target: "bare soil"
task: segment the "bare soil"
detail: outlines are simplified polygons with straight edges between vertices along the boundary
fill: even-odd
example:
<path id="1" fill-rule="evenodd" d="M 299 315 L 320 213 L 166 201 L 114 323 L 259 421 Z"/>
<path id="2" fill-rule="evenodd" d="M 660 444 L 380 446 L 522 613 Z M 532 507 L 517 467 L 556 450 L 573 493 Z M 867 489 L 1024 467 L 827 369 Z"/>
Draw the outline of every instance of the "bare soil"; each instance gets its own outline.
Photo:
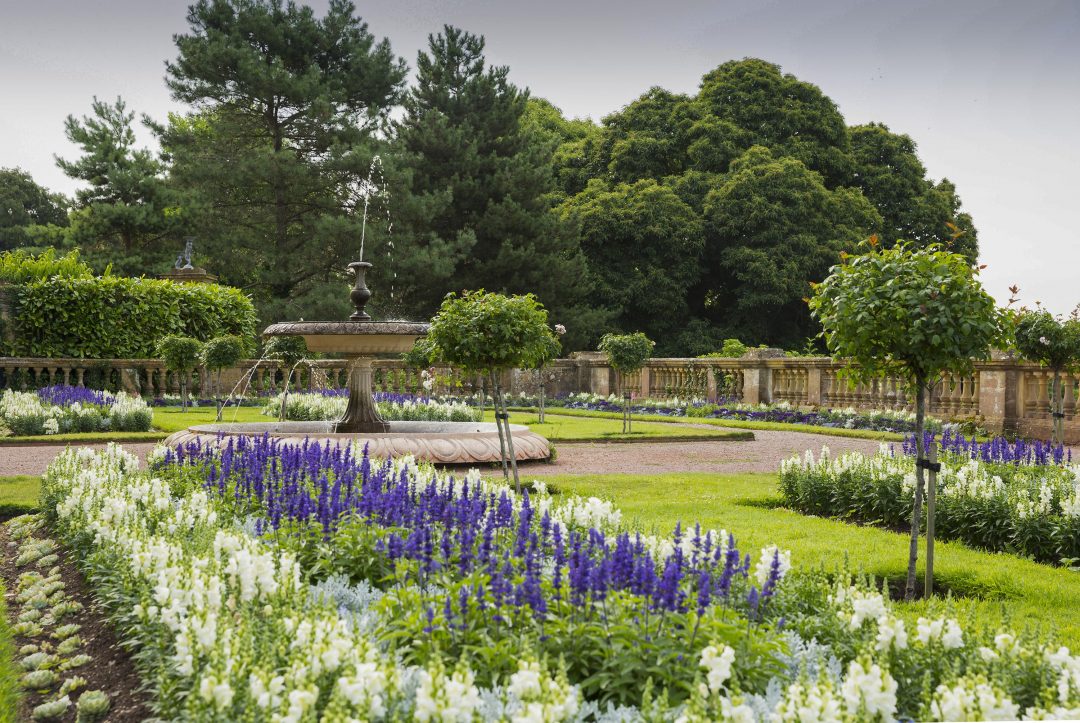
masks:
<path id="1" fill-rule="evenodd" d="M 86 690 L 103 690 L 109 694 L 111 705 L 105 721 L 123 723 L 147 720 L 153 714 L 148 705 L 148 696 L 139 688 L 142 684 L 129 654 L 119 643 L 119 639 L 107 620 L 101 607 L 90 591 L 83 576 L 74 564 L 73 556 L 61 545 L 56 552 L 66 594 L 84 606 L 82 611 L 65 618 L 64 623 L 73 622 L 82 626 L 78 633 L 84 642 L 77 652 L 91 656 L 91 662 L 61 674 L 62 677 L 81 676 L 87 680 L 87 686 L 69 695 L 72 701 L 67 714 L 59 720 L 75 721 L 77 695 Z M 18 548 L 12 545 L 5 526 L 0 528 L 0 573 L 7 591 L 7 607 L 13 623 L 21 608 L 15 597 L 18 575 L 35 567 L 17 568 L 14 563 Z M 46 697 L 29 691 L 21 697 L 17 720 L 31 721 L 32 708 L 56 697 L 55 687 Z M 15 650 L 26 644 L 40 644 L 40 640 L 15 636 Z M 46 528 L 37 535 L 45 537 Z"/>

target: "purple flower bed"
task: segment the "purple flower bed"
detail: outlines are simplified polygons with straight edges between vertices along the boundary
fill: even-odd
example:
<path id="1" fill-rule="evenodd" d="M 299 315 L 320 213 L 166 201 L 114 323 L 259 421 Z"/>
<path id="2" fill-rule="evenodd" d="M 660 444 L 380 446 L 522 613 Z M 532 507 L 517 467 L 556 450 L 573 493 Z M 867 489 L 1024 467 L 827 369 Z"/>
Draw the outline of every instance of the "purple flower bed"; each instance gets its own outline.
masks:
<path id="1" fill-rule="evenodd" d="M 676 407 L 654 406 L 647 404 L 631 404 L 632 413 L 676 417 L 694 417 L 807 425 L 834 428 L 841 428 L 904 433 L 914 431 L 914 422 L 881 414 L 869 413 L 854 413 L 829 409 L 803 410 L 791 408 L 777 408 L 748 410 L 733 405 L 733 400 L 722 400 L 717 404 L 698 404 Z M 594 402 L 556 400 L 551 406 L 560 406 L 571 409 L 622 413 L 622 404 L 605 400 Z"/>
<path id="2" fill-rule="evenodd" d="M 284 445 L 265 437 L 232 441 L 222 450 L 193 443 L 168 453 L 163 463 L 201 467 L 206 489 L 257 515 L 259 533 L 319 526 L 326 541 L 332 538 L 344 520 L 359 521 L 382 532 L 374 550 L 388 561 L 413 561 L 418 582 L 425 585 L 436 573 L 451 571 L 456 579 L 482 574 L 480 587 L 463 586 L 461 595 L 485 599 L 485 586 L 499 604 L 530 608 L 532 615 L 543 618 L 551 606 L 568 600 L 574 606 L 602 602 L 609 594 L 623 590 L 644 598 L 652 611 L 683 612 L 716 604 L 737 605 L 755 616 L 775 592 L 782 573 L 778 554 L 760 591 L 748 582 L 752 559 L 741 555 L 731 536 L 721 541 L 697 527 L 689 534 L 677 526 L 670 539 L 675 551 L 665 559 L 658 559 L 639 534 L 605 532 L 596 528 L 563 530 L 547 512 L 539 513 L 526 493 L 518 511 L 506 490 L 497 495 L 468 480 L 440 485 L 434 479 L 426 485 L 411 484 L 406 469 L 396 475 L 390 463 L 374 464 L 365 453 L 358 458 L 347 448 L 309 443 L 299 446 Z M 541 569 L 553 568 L 549 584 L 541 585 Z M 447 598 L 447 605 L 464 603 Z"/>
<path id="3" fill-rule="evenodd" d="M 43 403 L 59 406 L 70 406 L 76 403 L 84 405 L 107 406 L 113 403 L 114 397 L 110 392 L 95 390 L 84 387 L 60 384 L 41 388 L 36 390 L 36 394 Z"/>
<path id="4" fill-rule="evenodd" d="M 980 442 L 973 436 L 969 439 L 961 433 L 946 429 L 940 437 L 940 449 L 944 452 L 988 462 L 1035 465 L 1059 465 L 1071 462 L 1071 449 L 1038 440 L 1033 441 L 1019 439 L 1013 442 L 999 436 L 985 442 Z M 903 452 L 910 456 L 915 456 L 916 452 L 915 434 L 910 434 L 903 444 Z M 928 445 L 938 436 L 932 432 L 925 432 L 924 445 Z"/>

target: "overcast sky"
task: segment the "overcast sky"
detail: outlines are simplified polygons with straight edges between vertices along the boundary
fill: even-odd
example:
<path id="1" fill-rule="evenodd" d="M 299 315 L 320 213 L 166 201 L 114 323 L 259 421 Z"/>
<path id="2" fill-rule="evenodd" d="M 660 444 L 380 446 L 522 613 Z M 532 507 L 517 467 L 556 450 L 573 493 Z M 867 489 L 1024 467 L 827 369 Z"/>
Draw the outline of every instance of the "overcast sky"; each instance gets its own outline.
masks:
<path id="1" fill-rule="evenodd" d="M 600 119 L 655 85 L 682 92 L 695 92 L 702 74 L 729 59 L 761 57 L 818 86 L 837 103 L 849 124 L 878 121 L 913 137 L 933 179 L 951 178 L 978 229 L 986 288 L 1003 302 L 1012 283 L 1020 284 L 1024 301 L 1041 300 L 1055 312 L 1068 312 L 1080 299 L 1077 277 L 1080 247 L 1076 212 L 1080 198 L 1080 3 L 1075 0 L 862 1 L 858 0 L 673 0 L 645 3 L 630 0 L 387 0 L 358 4 L 358 13 L 412 65 L 428 34 L 448 22 L 486 36 L 489 62 L 510 67 L 512 81 L 557 104 L 568 115 Z M 75 156 L 74 147 L 64 139 L 62 123 L 66 114 L 88 114 L 91 98 L 123 96 L 132 110 L 159 118 L 175 107 L 163 83 L 164 59 L 174 57 L 172 34 L 186 30 L 186 2 L 170 0 L 0 0 L 0 167 L 20 166 L 48 188 L 70 194 L 76 186 L 56 168 L 52 155 Z M 321 14 L 325 1 L 310 2 Z"/>

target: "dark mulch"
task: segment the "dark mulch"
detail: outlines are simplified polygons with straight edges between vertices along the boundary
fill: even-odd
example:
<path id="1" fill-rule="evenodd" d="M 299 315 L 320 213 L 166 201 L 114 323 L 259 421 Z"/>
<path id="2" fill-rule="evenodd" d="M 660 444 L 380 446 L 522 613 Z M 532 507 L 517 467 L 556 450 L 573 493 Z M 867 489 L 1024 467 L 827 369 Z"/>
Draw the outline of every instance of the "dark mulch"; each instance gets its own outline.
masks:
<path id="1" fill-rule="evenodd" d="M 65 677 L 77 675 L 87 679 L 86 687 L 70 695 L 72 703 L 63 721 L 75 721 L 75 703 L 81 691 L 99 689 L 107 692 L 111 700 L 110 710 L 105 720 L 118 723 L 142 721 L 152 717 L 147 694 L 139 690 L 142 682 L 127 651 L 119 645 L 119 639 L 107 620 L 103 610 L 94 597 L 68 551 L 62 545 L 57 551 L 62 581 L 70 598 L 81 603 L 85 609 L 64 618 L 63 623 L 73 622 L 82 626 L 78 634 L 84 641 L 78 652 L 91 656 L 91 662 L 61 674 Z M 10 538 L 5 527 L 0 527 L 0 572 L 7 590 L 7 604 L 9 613 L 14 619 L 19 614 L 20 606 L 15 599 L 17 580 L 20 573 L 35 569 L 31 564 L 18 569 L 14 564 L 17 548 L 9 545 Z M 45 697 L 34 693 L 23 693 L 18 720 L 31 720 L 30 714 L 35 706 L 54 698 L 55 690 Z M 15 640 L 16 651 L 23 645 L 41 642 L 17 636 Z M 49 529 L 45 528 L 37 533 L 44 538 Z"/>

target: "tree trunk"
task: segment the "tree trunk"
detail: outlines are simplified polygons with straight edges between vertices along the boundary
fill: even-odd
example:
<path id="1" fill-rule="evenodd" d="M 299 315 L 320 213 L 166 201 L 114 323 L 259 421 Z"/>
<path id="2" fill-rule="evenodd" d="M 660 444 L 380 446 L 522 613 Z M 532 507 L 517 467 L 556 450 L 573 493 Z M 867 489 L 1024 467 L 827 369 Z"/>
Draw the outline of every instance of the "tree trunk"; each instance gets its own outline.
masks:
<path id="1" fill-rule="evenodd" d="M 514 479 L 515 490 L 518 495 L 522 494 L 516 458 L 516 454 L 514 449 L 512 433 L 510 429 L 508 411 L 500 384 L 496 383 L 496 390 L 497 402 L 501 410 L 501 416 L 503 425 L 505 430 L 505 434 L 508 456 Z"/>
<path id="2" fill-rule="evenodd" d="M 539 379 L 539 401 L 538 422 L 541 424 L 545 423 L 545 378 L 544 371 L 542 368 L 538 371 Z"/>
<path id="3" fill-rule="evenodd" d="M 497 387 L 494 372 L 489 372 L 493 402 L 494 413 L 500 445 L 500 457 L 504 474 L 504 480 L 509 484 L 509 472 L 507 460 L 506 443 L 504 438 L 503 429 L 500 418 L 500 407 L 496 393 Z"/>
<path id="4" fill-rule="evenodd" d="M 916 464 L 916 487 L 912 513 L 908 571 L 905 592 L 905 601 L 914 599 L 916 580 L 916 569 L 922 507 L 922 495 L 924 487 L 924 469 Z M 915 429 L 917 460 L 924 458 L 924 439 L 926 399 L 926 386 L 923 379 L 919 378 L 915 381 L 917 385 L 916 402 L 916 429 Z"/>
<path id="5" fill-rule="evenodd" d="M 926 560 L 924 582 L 924 599 L 929 599 L 933 593 L 933 579 L 936 501 L 937 473 L 934 469 L 930 469 L 928 474 L 927 505 Z M 937 440 L 931 440 L 927 454 L 927 459 L 933 466 L 937 461 Z"/>

